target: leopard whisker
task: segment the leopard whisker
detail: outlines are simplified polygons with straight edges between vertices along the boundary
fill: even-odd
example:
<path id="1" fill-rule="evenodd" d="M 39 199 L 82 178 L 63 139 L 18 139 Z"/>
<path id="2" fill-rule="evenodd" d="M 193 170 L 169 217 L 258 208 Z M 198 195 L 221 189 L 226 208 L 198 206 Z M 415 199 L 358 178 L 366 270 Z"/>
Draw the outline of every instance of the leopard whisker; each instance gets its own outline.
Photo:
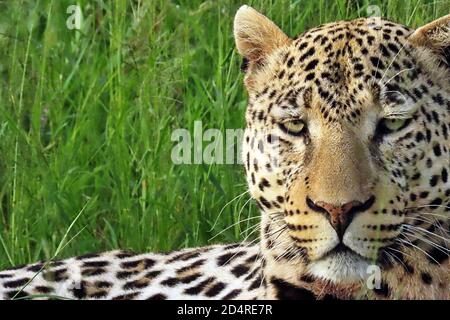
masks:
<path id="1" fill-rule="evenodd" d="M 450 239 L 445 237 L 440 236 L 430 231 L 420 227 L 408 225 L 403 225 L 408 229 L 413 231 L 417 230 L 418 231 L 425 232 L 425 233 L 439 238 L 446 242 L 450 242 Z"/>
<path id="2" fill-rule="evenodd" d="M 280 232 L 282 233 L 283 231 L 287 230 L 287 226 L 285 225 L 282 226 L 278 229 L 274 231 L 273 231 L 267 235 L 267 238 L 273 237 L 275 235 Z M 279 239 L 277 238 L 275 239 L 273 240 L 275 240 Z M 279 235 L 278 236 L 279 238 Z"/>
<path id="3" fill-rule="evenodd" d="M 400 53 L 403 51 L 405 44 L 403 44 L 400 49 L 394 56 L 384 72 L 382 77 L 379 81 L 379 83 L 383 83 L 382 82 L 387 73 L 390 69 L 392 65 L 395 61 Z"/>
<path id="4" fill-rule="evenodd" d="M 238 221 L 233 224 L 222 230 L 217 234 L 211 238 L 207 240 L 210 241 L 214 239 L 228 230 L 234 227 L 239 224 L 247 221 L 256 219 L 261 218 L 258 216 L 254 216 L 256 217 L 250 217 L 243 220 Z"/>
<path id="5" fill-rule="evenodd" d="M 382 84 L 385 85 L 389 83 L 389 82 L 402 73 L 406 71 L 409 71 L 414 69 L 412 68 L 406 68 L 408 69 L 404 69 L 398 72 L 387 81 L 384 83 Z"/>
<path id="6" fill-rule="evenodd" d="M 223 265 L 224 266 L 226 266 L 229 262 L 233 260 L 240 251 L 238 251 L 228 259 Z M 257 230 L 259 229 L 257 228 L 255 228 L 252 232 L 245 237 L 243 241 L 244 242 Z M 258 237 L 257 238 L 253 240 L 248 243 L 248 246 L 250 246 L 254 244 L 254 242 L 259 240 Z"/>
<path id="7" fill-rule="evenodd" d="M 450 217 L 448 216 L 447 216 L 439 214 L 427 212 L 419 212 L 416 214 L 421 215 L 432 216 L 444 219 L 448 219 Z"/>
<path id="8" fill-rule="evenodd" d="M 249 191 L 251 190 L 247 190 L 235 197 L 224 205 L 220 211 L 213 225 L 210 230 L 211 231 L 214 229 L 219 221 L 219 219 L 221 216 L 226 207 L 230 205 L 232 202 L 237 200 L 241 198 L 245 195 L 251 192 Z M 245 207 L 245 204 L 244 205 Z"/>
<path id="9" fill-rule="evenodd" d="M 289 256 L 289 255 L 293 256 L 287 261 L 287 264 L 290 264 L 295 261 L 300 261 L 304 258 L 303 254 L 299 255 L 296 254 L 295 249 L 292 245 L 285 250 L 283 254 L 280 255 L 274 260 L 278 261 Z"/>
<path id="10" fill-rule="evenodd" d="M 241 209 L 239 211 L 237 220 L 240 220 L 241 216 L 242 213 L 244 209 L 247 205 L 252 199 L 251 196 L 243 205 Z M 258 216 L 259 218 L 259 215 Z"/>
<path id="11" fill-rule="evenodd" d="M 450 206 L 444 205 L 419 205 L 421 206 L 407 207 L 406 206 L 405 210 L 409 210 L 413 209 L 411 210 L 422 208 L 439 208 L 441 207 L 446 209 L 450 209 Z"/>
<path id="12" fill-rule="evenodd" d="M 411 236 L 416 238 L 426 243 L 440 251 L 448 254 L 450 251 L 449 249 L 445 248 L 438 244 L 417 234 L 417 232 L 415 233 L 409 231 L 404 233 L 403 234 Z"/>
<path id="13" fill-rule="evenodd" d="M 400 250 L 390 247 L 386 247 L 385 249 L 389 249 L 395 251 L 399 253 L 407 256 L 411 258 L 415 258 L 414 257 Z"/>
<path id="14" fill-rule="evenodd" d="M 435 226 L 440 232 L 443 237 L 445 235 L 450 232 L 444 228 L 436 218 L 433 218 L 433 220 L 422 217 L 421 218 L 417 217 L 408 217 L 408 219 L 419 221 L 430 224 L 430 226 Z M 411 224 L 407 223 L 405 223 L 409 225 Z"/>
<path id="15" fill-rule="evenodd" d="M 407 268 L 403 261 L 399 260 L 401 259 L 399 258 L 393 254 L 385 250 L 383 251 L 390 259 L 390 260 L 394 265 L 397 264 L 397 261 L 401 263 L 400 264 L 404 266 L 405 269 L 407 269 Z M 385 248 L 388 249 L 392 249 L 390 248 Z"/>
<path id="16" fill-rule="evenodd" d="M 293 247 L 291 246 L 286 247 L 288 248 L 281 247 L 284 246 L 287 244 L 289 244 L 288 241 L 282 241 L 278 247 L 282 249 L 282 253 L 278 255 L 277 256 L 275 259 L 277 262 L 284 258 L 290 253 L 295 253 L 291 250 L 293 250 Z"/>
<path id="17" fill-rule="evenodd" d="M 411 242 L 411 240 L 405 235 L 403 235 L 407 240 L 399 238 L 398 238 L 394 241 L 400 241 L 398 242 L 406 244 L 412 248 L 420 251 L 423 253 L 438 264 L 438 260 L 437 262 L 432 256 L 422 249 Z"/>
<path id="18" fill-rule="evenodd" d="M 253 229 L 258 229 L 261 227 L 261 222 L 259 222 L 247 228 L 240 233 L 240 237 L 241 236 L 246 233 Z M 251 231 L 253 232 L 255 230 Z"/>

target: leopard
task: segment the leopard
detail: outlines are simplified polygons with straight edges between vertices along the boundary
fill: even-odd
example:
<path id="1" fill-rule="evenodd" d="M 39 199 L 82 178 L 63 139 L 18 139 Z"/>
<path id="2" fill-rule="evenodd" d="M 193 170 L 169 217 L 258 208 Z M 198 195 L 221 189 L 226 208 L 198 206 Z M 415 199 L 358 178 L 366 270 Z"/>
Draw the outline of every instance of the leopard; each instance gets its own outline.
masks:
<path id="1" fill-rule="evenodd" d="M 0 272 L 0 299 L 53 298 L 73 299 L 152 300 L 177 299 L 295 299 L 303 300 L 398 299 L 450 299 L 449 221 L 450 205 L 450 14 L 415 29 L 378 17 L 371 17 L 327 23 L 310 29 L 293 38 L 286 35 L 275 23 L 252 7 L 244 5 L 235 14 L 233 29 L 237 52 L 242 56 L 243 81 L 248 97 L 242 146 L 242 160 L 250 194 L 260 210 L 260 235 L 257 243 L 220 244 L 165 253 L 138 253 L 119 251 L 90 254 L 63 260 L 52 259 L 14 268 Z"/>

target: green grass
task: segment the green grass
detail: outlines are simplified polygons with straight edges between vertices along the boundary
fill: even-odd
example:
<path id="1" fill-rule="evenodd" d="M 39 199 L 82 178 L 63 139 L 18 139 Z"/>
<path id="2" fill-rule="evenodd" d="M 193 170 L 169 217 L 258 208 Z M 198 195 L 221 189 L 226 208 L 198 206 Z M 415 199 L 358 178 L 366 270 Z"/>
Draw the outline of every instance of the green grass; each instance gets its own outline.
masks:
<path id="1" fill-rule="evenodd" d="M 52 257 L 57 252 L 59 257 L 118 248 L 140 251 L 162 251 L 217 242 L 231 242 L 253 237 L 248 230 L 258 219 L 237 224 L 220 234 L 223 229 L 258 213 L 247 193 L 223 207 L 234 198 L 246 191 L 243 169 L 238 165 L 173 165 L 170 158 L 172 148 L 171 133 L 176 127 L 193 130 L 194 120 L 202 120 L 205 128 L 243 128 L 246 96 L 241 84 L 240 59 L 235 51 L 232 35 L 232 17 L 242 1 L 152 0 L 145 1 L 97 0 L 61 0 L 21 1 L 0 1 L 0 268 Z M 450 1 L 348 1 L 300 0 L 296 1 L 247 1 L 267 15 L 292 36 L 321 23 L 367 15 L 367 5 L 380 5 L 384 17 L 417 27 L 449 12 Z M 83 10 L 82 28 L 78 31 L 66 29 L 67 7 L 76 2 Z"/>

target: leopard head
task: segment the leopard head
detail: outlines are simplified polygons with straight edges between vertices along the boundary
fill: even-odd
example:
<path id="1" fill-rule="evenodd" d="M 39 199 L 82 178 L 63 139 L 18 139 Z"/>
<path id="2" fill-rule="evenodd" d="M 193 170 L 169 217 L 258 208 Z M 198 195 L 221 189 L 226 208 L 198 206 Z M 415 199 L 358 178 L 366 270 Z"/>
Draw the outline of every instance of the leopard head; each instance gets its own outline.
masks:
<path id="1" fill-rule="evenodd" d="M 265 258 L 266 282 L 276 296 L 287 288 L 275 288 L 281 283 L 297 286 L 304 281 L 314 279 L 323 283 L 362 288 L 372 265 L 380 269 L 383 281 L 379 294 L 387 296 L 415 297 L 423 292 L 422 286 L 432 295 L 442 293 L 442 286 L 448 286 L 448 248 L 450 185 L 450 118 L 449 15 L 416 30 L 378 18 L 363 18 L 326 24 L 312 29 L 292 39 L 282 32 L 272 21 L 248 6 L 242 6 L 236 14 L 234 28 L 237 49 L 244 59 L 245 85 L 248 92 L 247 124 L 244 138 L 243 157 L 250 192 L 262 211 L 261 243 Z M 402 282 L 404 293 L 392 292 Z"/>

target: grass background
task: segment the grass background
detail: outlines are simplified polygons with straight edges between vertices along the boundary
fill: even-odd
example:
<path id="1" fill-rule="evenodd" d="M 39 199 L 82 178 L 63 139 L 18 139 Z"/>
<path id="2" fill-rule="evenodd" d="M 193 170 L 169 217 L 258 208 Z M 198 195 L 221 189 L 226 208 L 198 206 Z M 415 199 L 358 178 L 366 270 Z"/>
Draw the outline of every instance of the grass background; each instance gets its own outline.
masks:
<path id="1" fill-rule="evenodd" d="M 238 165 L 173 165 L 170 158 L 172 148 L 171 133 L 175 128 L 188 128 L 192 133 L 194 120 L 202 120 L 205 128 L 243 128 L 246 99 L 239 71 L 240 59 L 235 52 L 232 34 L 233 14 L 244 1 L 152 0 L 145 1 L 103 0 L 45 0 L 37 1 L 0 1 L 0 268 L 52 257 L 56 252 L 59 257 L 119 248 L 141 251 L 163 251 L 218 242 L 231 242 L 254 237 L 251 231 L 258 218 L 236 223 L 259 214 L 246 192 L 243 168 Z M 273 19 L 291 36 L 322 23 L 368 15 L 368 5 L 379 5 L 384 17 L 417 27 L 449 12 L 450 0 L 436 1 L 330 1 L 318 0 L 272 1 L 246 1 Z M 66 28 L 67 6 L 79 4 L 84 12 L 81 31 Z"/>

